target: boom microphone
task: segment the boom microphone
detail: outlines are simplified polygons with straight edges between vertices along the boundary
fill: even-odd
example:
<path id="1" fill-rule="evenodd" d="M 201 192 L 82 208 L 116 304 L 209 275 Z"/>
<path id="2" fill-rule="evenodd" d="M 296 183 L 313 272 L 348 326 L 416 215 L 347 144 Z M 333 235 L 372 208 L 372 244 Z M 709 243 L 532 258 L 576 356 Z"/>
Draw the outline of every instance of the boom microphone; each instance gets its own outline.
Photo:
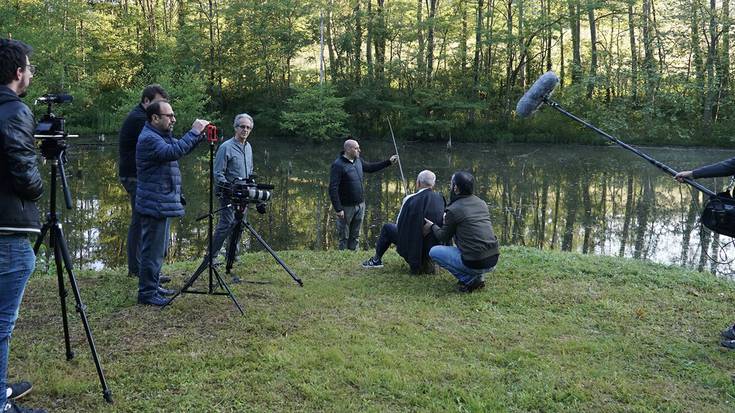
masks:
<path id="1" fill-rule="evenodd" d="M 36 102 L 51 103 L 61 104 L 62 103 L 73 102 L 73 96 L 68 94 L 46 94 L 36 99 Z"/>
<path id="2" fill-rule="evenodd" d="M 553 91 L 559 82 L 559 78 L 552 71 L 548 71 L 540 77 L 537 80 L 528 90 L 518 102 L 516 109 L 516 114 L 521 117 L 527 117 L 533 114 L 548 97 Z"/>

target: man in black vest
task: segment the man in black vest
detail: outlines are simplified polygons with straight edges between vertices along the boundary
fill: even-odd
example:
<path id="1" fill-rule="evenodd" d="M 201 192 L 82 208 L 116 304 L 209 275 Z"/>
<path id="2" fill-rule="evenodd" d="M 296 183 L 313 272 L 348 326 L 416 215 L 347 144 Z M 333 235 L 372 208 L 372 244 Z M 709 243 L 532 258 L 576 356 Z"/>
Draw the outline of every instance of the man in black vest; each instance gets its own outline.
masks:
<path id="1" fill-rule="evenodd" d="M 358 246 L 360 229 L 364 217 L 365 209 L 363 182 L 364 172 L 374 173 L 398 162 L 398 155 L 392 155 L 389 160 L 373 163 L 363 162 L 360 156 L 360 148 L 357 141 L 350 139 L 344 142 L 343 150 L 331 165 L 329 192 L 330 198 L 337 215 L 337 228 L 339 235 L 339 250 L 347 249 L 356 250 Z"/>
<path id="2" fill-rule="evenodd" d="M 384 224 L 377 242 L 375 255 L 361 264 L 365 268 L 383 268 L 382 257 L 391 244 L 395 244 L 398 252 L 409 265 L 412 274 L 433 273 L 435 268 L 428 255 L 428 251 L 438 243 L 434 235 L 430 233 L 424 236 L 422 230 L 425 218 L 442 225 L 445 201 L 442 195 L 433 191 L 436 181 L 436 175 L 427 169 L 418 174 L 416 182 L 417 191 L 413 194 L 406 196 L 403 200 L 396 223 L 388 223 Z"/>

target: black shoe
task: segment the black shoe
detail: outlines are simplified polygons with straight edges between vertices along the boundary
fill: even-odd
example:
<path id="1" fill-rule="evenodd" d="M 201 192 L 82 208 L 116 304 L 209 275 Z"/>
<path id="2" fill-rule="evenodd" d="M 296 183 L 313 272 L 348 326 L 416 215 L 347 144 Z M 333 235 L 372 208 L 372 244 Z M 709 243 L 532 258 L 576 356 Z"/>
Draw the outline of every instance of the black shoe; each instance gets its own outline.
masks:
<path id="1" fill-rule="evenodd" d="M 169 300 L 157 294 L 151 297 L 144 298 L 138 297 L 138 304 L 145 305 L 149 305 L 153 306 L 160 307 L 167 305 Z"/>
<path id="2" fill-rule="evenodd" d="M 365 268 L 382 268 L 383 266 L 382 260 L 379 259 L 373 256 L 374 257 L 371 257 L 367 260 L 362 263 L 362 267 Z"/>
<path id="3" fill-rule="evenodd" d="M 231 283 L 234 284 L 239 284 L 243 281 L 237 276 L 235 274 L 232 278 Z"/>
<path id="4" fill-rule="evenodd" d="M 721 334 L 722 338 L 729 340 L 735 340 L 735 326 L 731 325 L 727 328 L 728 329 L 722 331 Z"/>
<path id="5" fill-rule="evenodd" d="M 159 283 L 161 284 L 170 282 L 172 279 L 170 276 L 162 275 L 163 274 L 159 275 Z"/>
<path id="6" fill-rule="evenodd" d="M 457 287 L 457 291 L 464 293 L 470 293 L 477 290 L 484 288 L 485 284 L 481 276 L 477 276 L 471 280 L 468 284 L 462 284 Z"/>
<path id="7" fill-rule="evenodd" d="M 32 388 L 32 384 L 27 381 L 19 381 L 21 382 L 13 383 L 9 384 L 8 387 L 11 391 L 10 395 L 7 398 L 10 400 L 18 400 L 26 395 L 31 392 Z"/>
<path id="8" fill-rule="evenodd" d="M 4 407 L 1 413 L 47 413 L 47 411 L 42 409 L 24 408 L 16 404 L 12 401 L 8 401 Z"/>
<path id="9" fill-rule="evenodd" d="M 720 344 L 721 344 L 721 346 L 731 349 L 735 349 L 735 340 L 723 339 Z"/>
<path id="10" fill-rule="evenodd" d="M 167 289 L 159 286 L 158 289 L 158 294 L 160 294 L 162 296 L 171 296 L 175 295 L 177 291 L 172 289 Z"/>

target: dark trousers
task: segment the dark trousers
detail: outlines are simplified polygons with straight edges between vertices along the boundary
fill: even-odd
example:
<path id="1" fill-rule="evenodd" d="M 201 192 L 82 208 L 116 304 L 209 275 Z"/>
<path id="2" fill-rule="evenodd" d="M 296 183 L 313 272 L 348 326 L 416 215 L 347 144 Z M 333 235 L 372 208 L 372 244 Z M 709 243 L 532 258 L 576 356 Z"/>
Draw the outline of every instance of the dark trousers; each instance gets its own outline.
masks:
<path id="1" fill-rule="evenodd" d="M 167 218 L 157 218 L 145 215 L 140 215 L 141 221 L 141 259 L 139 277 L 139 288 L 138 295 L 139 299 L 148 299 L 156 295 L 159 284 L 159 275 L 163 263 L 165 251 L 165 243 L 167 228 Z"/>
<path id="2" fill-rule="evenodd" d="M 135 209 L 135 205 L 137 182 L 136 178 L 121 177 L 120 181 L 128 194 L 130 200 L 131 212 L 130 224 L 128 229 L 126 246 L 128 269 L 128 273 L 138 275 L 140 266 L 140 249 L 141 227 L 140 216 Z"/>
<path id="3" fill-rule="evenodd" d="M 398 237 L 398 231 L 397 224 L 391 223 L 387 223 L 382 226 L 381 231 L 376 243 L 376 248 L 375 257 L 382 260 L 382 257 L 388 249 L 392 244 L 396 244 Z"/>

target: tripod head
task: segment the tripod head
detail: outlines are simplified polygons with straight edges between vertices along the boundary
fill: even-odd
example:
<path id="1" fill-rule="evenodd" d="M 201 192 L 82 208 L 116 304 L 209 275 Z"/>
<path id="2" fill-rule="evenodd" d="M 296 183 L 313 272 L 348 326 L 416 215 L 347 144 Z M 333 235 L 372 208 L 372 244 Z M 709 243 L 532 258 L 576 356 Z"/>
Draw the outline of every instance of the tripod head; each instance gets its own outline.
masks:
<path id="1" fill-rule="evenodd" d="M 55 214 L 56 167 L 61 178 L 66 208 L 72 209 L 71 196 L 68 187 L 67 179 L 65 174 L 64 165 L 67 161 L 66 152 L 68 145 L 66 141 L 67 137 L 78 137 L 78 135 L 69 135 L 65 130 L 65 118 L 52 114 L 52 105 L 69 102 L 73 100 L 72 95 L 58 94 L 47 94 L 40 97 L 35 100 L 36 106 L 39 102 L 47 104 L 47 108 L 46 113 L 37 124 L 34 137 L 41 140 L 40 148 L 41 154 L 45 159 L 51 161 L 51 195 L 50 199 L 51 205 L 50 211 Z"/>

